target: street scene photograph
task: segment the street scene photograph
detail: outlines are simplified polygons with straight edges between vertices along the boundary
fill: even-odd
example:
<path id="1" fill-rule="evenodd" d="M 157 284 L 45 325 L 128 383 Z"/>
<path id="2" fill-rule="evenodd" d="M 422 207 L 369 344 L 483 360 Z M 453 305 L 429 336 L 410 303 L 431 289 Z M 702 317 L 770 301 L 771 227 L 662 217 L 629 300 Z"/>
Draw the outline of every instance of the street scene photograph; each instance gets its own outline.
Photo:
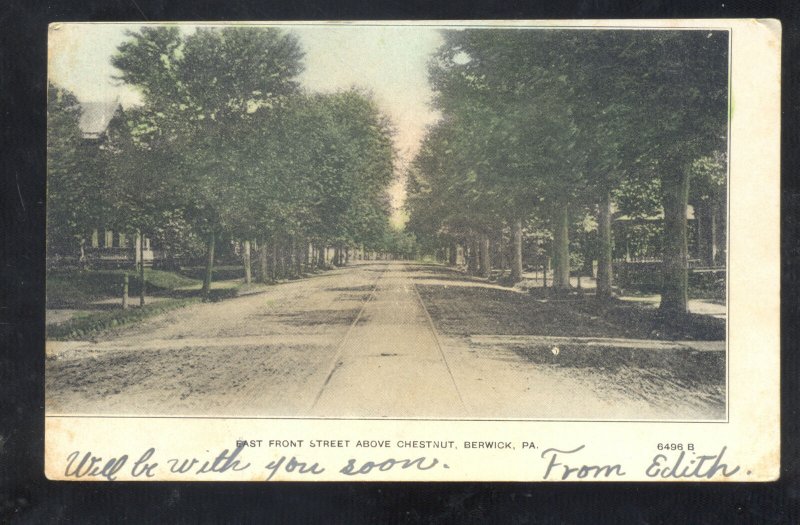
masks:
<path id="1" fill-rule="evenodd" d="M 385 419 L 621 421 L 725 421 L 728 415 L 727 304 L 730 32 L 721 30 L 386 24 L 52 24 L 50 25 L 47 103 L 47 232 L 45 405 L 46 415 Z"/>

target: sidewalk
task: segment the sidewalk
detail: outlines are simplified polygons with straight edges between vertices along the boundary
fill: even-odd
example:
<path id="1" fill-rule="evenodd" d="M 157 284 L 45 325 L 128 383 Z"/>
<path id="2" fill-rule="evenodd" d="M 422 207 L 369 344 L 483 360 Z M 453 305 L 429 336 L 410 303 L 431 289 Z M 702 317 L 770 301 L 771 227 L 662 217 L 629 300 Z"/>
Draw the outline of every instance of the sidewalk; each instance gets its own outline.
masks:
<path id="1" fill-rule="evenodd" d="M 720 319 L 726 319 L 727 315 L 727 306 L 719 304 L 703 299 L 690 299 L 688 303 L 689 312 L 695 314 L 706 315 Z M 660 303 L 660 294 L 634 296 L 630 295 L 624 295 L 617 297 L 621 300 L 638 303 L 648 308 L 657 308 Z M 523 274 L 524 281 L 516 286 L 528 289 L 542 286 L 541 272 L 528 272 Z M 580 282 L 580 288 L 586 291 L 594 291 L 596 288 L 596 279 L 589 277 L 581 277 Z M 570 281 L 571 285 L 574 289 L 578 289 L 578 281 L 577 277 L 571 277 Z M 548 274 L 548 286 L 552 278 L 552 274 Z"/>
<path id="2" fill-rule="evenodd" d="M 473 335 L 469 337 L 471 343 L 490 346 L 509 346 L 518 345 L 556 347 L 559 345 L 569 345 L 585 347 L 612 348 L 621 348 L 635 350 L 649 350 L 664 351 L 687 350 L 701 352 L 725 352 L 725 341 L 666 341 L 650 339 L 611 338 L 599 337 L 568 337 L 525 335 Z"/>
<path id="3" fill-rule="evenodd" d="M 690 313 L 705 315 L 720 319 L 726 319 L 727 315 L 727 306 L 700 299 L 690 299 L 688 302 L 688 308 Z M 622 296 L 618 298 L 622 300 L 642 304 L 648 307 L 657 308 L 660 302 L 660 295 L 648 295 L 646 296 Z"/>

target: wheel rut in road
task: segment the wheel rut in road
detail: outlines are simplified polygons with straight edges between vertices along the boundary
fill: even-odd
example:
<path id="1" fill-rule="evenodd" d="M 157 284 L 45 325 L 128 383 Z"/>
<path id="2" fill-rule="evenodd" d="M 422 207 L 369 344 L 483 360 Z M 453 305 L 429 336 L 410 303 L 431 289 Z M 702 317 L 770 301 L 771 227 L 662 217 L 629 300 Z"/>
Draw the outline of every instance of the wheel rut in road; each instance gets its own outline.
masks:
<path id="1" fill-rule="evenodd" d="M 566 305 L 533 302 L 528 296 L 436 266 L 372 260 L 270 288 L 263 294 L 187 307 L 98 337 L 98 341 L 47 342 L 46 414 L 260 417 L 507 419 L 690 419 L 717 420 L 725 416 L 724 378 L 708 372 L 692 375 L 694 368 L 674 359 L 631 360 L 626 353 L 695 352 L 699 363 L 714 363 L 725 346 L 720 342 L 667 342 L 625 338 Z M 615 361 L 602 349 L 610 345 L 621 357 Z"/>
<path id="2" fill-rule="evenodd" d="M 330 371 L 309 412 L 311 416 L 397 418 L 457 417 L 466 415 L 465 407 L 429 316 L 404 265 L 391 265 L 379 278 L 373 291 L 347 333 L 333 361 Z"/>

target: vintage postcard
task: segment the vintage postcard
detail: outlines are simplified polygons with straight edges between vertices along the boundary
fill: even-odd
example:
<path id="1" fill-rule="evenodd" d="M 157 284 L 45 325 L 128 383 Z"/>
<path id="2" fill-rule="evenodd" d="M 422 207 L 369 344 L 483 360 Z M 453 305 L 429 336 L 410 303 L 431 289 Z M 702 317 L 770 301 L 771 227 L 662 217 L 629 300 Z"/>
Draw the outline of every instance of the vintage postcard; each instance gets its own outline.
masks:
<path id="1" fill-rule="evenodd" d="M 775 20 L 198 23 L 54 23 L 49 27 L 47 160 L 46 476 L 54 480 L 321 481 L 771 481 L 779 477 L 779 166 L 781 25 Z"/>

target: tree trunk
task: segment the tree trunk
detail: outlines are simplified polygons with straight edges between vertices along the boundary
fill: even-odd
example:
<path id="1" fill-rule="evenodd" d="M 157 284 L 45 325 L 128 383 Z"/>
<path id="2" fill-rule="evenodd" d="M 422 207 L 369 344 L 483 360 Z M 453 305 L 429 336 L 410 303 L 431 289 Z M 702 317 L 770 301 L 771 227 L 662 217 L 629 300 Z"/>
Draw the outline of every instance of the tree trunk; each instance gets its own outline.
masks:
<path id="1" fill-rule="evenodd" d="M 663 266 L 663 280 L 660 309 L 662 313 L 673 321 L 677 320 L 688 312 L 688 272 L 687 221 L 687 210 L 689 187 L 689 177 L 687 171 L 681 168 L 675 168 L 676 173 L 666 174 L 662 184 L 662 190 L 664 214 L 664 243 Z"/>
<path id="2" fill-rule="evenodd" d="M 721 200 L 715 204 L 714 209 L 715 240 L 716 248 L 715 259 L 714 261 L 716 265 L 725 266 L 727 257 L 727 195 L 723 192 L 721 196 Z"/>
<path id="3" fill-rule="evenodd" d="M 714 266 L 717 252 L 716 212 L 715 208 L 711 202 L 704 202 L 698 203 L 694 206 L 698 237 L 698 255 L 704 266 Z"/>
<path id="4" fill-rule="evenodd" d="M 243 253 L 244 275 L 245 283 L 250 284 L 252 280 L 251 269 L 251 245 L 249 240 L 245 240 L 243 243 Z"/>
<path id="5" fill-rule="evenodd" d="M 326 265 L 326 247 L 323 245 L 319 245 L 317 250 L 318 254 L 318 266 L 322 269 L 324 269 Z"/>
<path id="6" fill-rule="evenodd" d="M 140 253 L 140 306 L 145 306 L 145 302 L 146 286 L 145 277 L 144 246 L 144 235 L 140 233 L 139 249 Z"/>
<path id="7" fill-rule="evenodd" d="M 578 274 L 579 279 L 582 276 L 594 277 L 593 266 L 593 262 L 596 257 L 597 246 L 597 234 L 593 234 L 590 232 L 582 232 L 580 235 L 580 239 L 582 258 L 582 264 Z"/>
<path id="8" fill-rule="evenodd" d="M 290 239 L 289 252 L 288 251 L 289 269 L 289 274 L 291 278 L 297 278 L 299 275 L 299 262 L 297 254 L 297 246 L 296 239 L 293 234 Z"/>
<path id="9" fill-rule="evenodd" d="M 553 242 L 553 256 L 554 270 L 552 287 L 555 289 L 561 289 L 565 290 L 570 288 L 569 231 L 569 216 L 567 204 L 557 208 L 554 219 L 553 230 L 554 237 Z"/>
<path id="10" fill-rule="evenodd" d="M 281 274 L 284 279 L 292 277 L 292 269 L 293 267 L 291 253 L 292 255 L 291 247 L 291 243 L 282 243 L 281 246 L 280 256 L 281 266 Z"/>
<path id="11" fill-rule="evenodd" d="M 482 234 L 480 240 L 480 272 L 482 277 L 489 278 L 491 275 L 491 269 L 490 240 L 488 234 Z"/>
<path id="12" fill-rule="evenodd" d="M 457 266 L 457 243 L 455 240 L 451 240 L 450 244 L 449 253 L 449 266 Z"/>
<path id="13" fill-rule="evenodd" d="M 522 280 L 522 273 L 523 269 L 522 264 L 522 219 L 515 219 L 512 223 L 512 249 L 511 272 L 511 279 L 512 283 L 516 283 Z"/>
<path id="14" fill-rule="evenodd" d="M 128 308 L 129 281 L 129 276 L 127 272 L 126 272 L 123 277 L 122 305 L 123 310 Z"/>
<path id="15" fill-rule="evenodd" d="M 260 282 L 267 284 L 270 280 L 268 258 L 268 247 L 267 243 L 262 240 L 259 244 L 259 256 L 260 278 Z"/>
<path id="16" fill-rule="evenodd" d="M 479 242 L 476 237 L 472 237 L 470 240 L 469 252 L 468 257 L 468 272 L 473 275 L 478 275 L 478 262 Z"/>
<path id="17" fill-rule="evenodd" d="M 85 249 L 85 245 L 86 241 L 82 236 L 79 242 L 79 266 L 83 269 L 88 269 L 88 262 L 86 256 Z"/>
<path id="18" fill-rule="evenodd" d="M 304 271 L 305 260 L 307 257 L 307 244 L 301 240 L 295 240 L 295 262 L 296 268 L 295 272 L 298 278 L 301 277 Z M 303 253 L 305 247 L 305 256 Z"/>
<path id="19" fill-rule="evenodd" d="M 599 208 L 598 219 L 598 257 L 597 280 L 596 297 L 600 300 L 609 300 L 613 295 L 613 274 L 612 261 L 613 257 L 612 248 L 612 225 L 611 196 L 610 191 L 604 191 Z"/>
<path id="20" fill-rule="evenodd" d="M 212 281 L 215 249 L 215 244 L 216 240 L 214 231 L 209 236 L 207 243 L 207 256 L 205 274 L 202 290 L 203 301 L 207 301 L 210 297 L 210 289 Z"/>
<path id="21" fill-rule="evenodd" d="M 284 252 L 282 244 L 278 241 L 273 243 L 272 271 L 273 279 L 274 280 L 282 279 L 284 276 L 285 260 L 284 262 Z"/>
<path id="22" fill-rule="evenodd" d="M 490 241 L 490 255 L 494 267 L 503 271 L 509 269 L 509 261 L 506 250 L 504 250 L 503 243 L 503 236 L 501 231 L 499 235 Z"/>
<path id="23" fill-rule="evenodd" d="M 717 265 L 717 261 L 720 253 L 719 246 L 719 240 L 717 218 L 718 215 L 717 204 L 712 202 L 709 206 L 709 231 L 711 252 L 710 263 L 713 266 Z"/>
<path id="24" fill-rule="evenodd" d="M 542 266 L 543 284 L 543 288 L 548 288 L 548 272 L 550 264 L 550 259 L 551 258 L 547 257 L 545 262 Z"/>

